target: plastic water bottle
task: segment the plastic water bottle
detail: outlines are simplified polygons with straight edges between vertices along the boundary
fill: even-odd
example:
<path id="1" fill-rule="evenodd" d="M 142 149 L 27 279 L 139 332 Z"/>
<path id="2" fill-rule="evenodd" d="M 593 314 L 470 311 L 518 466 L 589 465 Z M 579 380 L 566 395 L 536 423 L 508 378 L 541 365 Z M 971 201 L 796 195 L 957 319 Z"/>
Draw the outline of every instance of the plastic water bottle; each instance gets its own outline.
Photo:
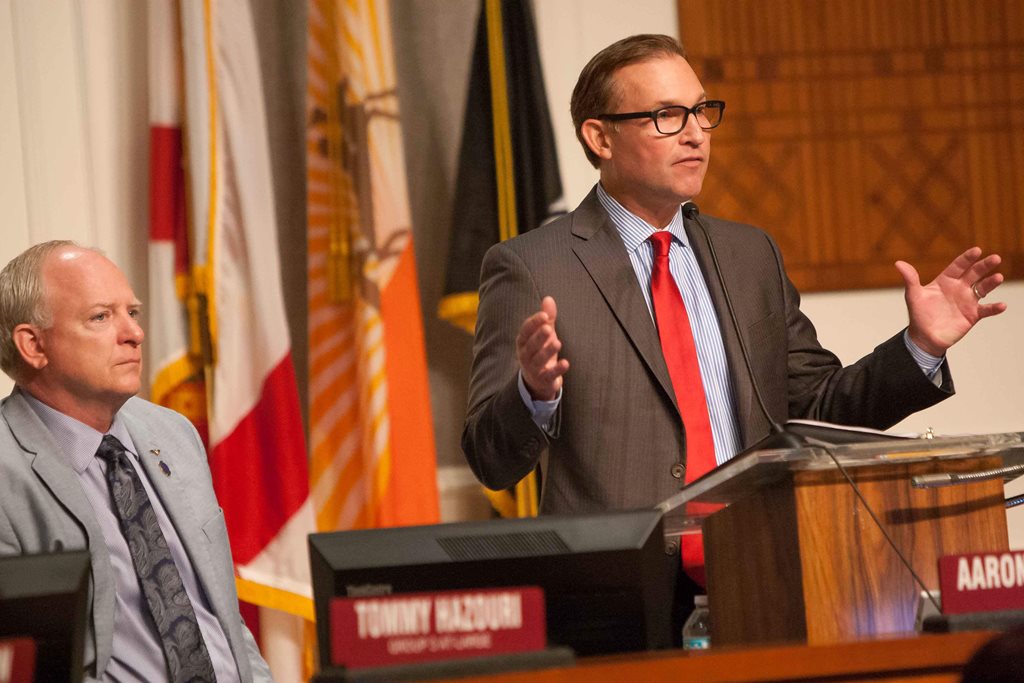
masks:
<path id="1" fill-rule="evenodd" d="M 706 595 L 697 595 L 694 599 L 695 608 L 685 623 L 682 629 L 682 640 L 684 649 L 689 650 L 708 649 L 711 643 L 710 632 L 710 615 Z"/>

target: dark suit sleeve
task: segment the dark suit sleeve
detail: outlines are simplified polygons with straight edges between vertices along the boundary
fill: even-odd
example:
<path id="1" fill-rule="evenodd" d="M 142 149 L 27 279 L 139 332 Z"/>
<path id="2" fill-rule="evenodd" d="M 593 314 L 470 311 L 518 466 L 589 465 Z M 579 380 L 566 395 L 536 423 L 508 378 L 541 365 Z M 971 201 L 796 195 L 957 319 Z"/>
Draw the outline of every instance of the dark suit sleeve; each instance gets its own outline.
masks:
<path id="1" fill-rule="evenodd" d="M 953 394 L 952 382 L 946 362 L 941 366 L 942 382 L 938 387 L 925 375 L 905 346 L 902 331 L 875 348 L 873 352 L 847 367 L 842 367 L 838 358 L 819 344 L 812 324 L 799 308 L 800 296 L 785 273 L 777 249 L 773 242 L 783 282 L 788 344 L 788 394 L 789 416 L 878 429 L 887 429 L 909 415 L 939 402 Z"/>
<path id="2" fill-rule="evenodd" d="M 525 319 L 539 310 L 542 297 L 522 259 L 505 243 L 493 246 L 486 254 L 483 262 L 467 416 L 462 437 L 462 447 L 475 476 L 488 487 L 496 490 L 512 486 L 535 467 L 547 444 L 547 436 L 534 422 L 518 391 L 518 362 L 515 355 L 515 341 L 520 327 Z"/>

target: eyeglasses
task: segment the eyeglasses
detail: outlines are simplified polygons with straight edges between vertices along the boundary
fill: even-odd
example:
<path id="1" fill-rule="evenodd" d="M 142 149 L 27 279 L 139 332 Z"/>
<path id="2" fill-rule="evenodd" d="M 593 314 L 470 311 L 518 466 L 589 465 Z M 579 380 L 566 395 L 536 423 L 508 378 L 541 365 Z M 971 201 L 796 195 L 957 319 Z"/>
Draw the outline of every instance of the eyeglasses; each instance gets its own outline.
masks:
<path id="1" fill-rule="evenodd" d="M 702 130 L 712 130 L 721 123 L 726 102 L 719 100 L 707 100 L 690 107 L 676 105 L 659 108 L 652 111 L 614 114 L 601 114 L 596 118 L 614 121 L 619 121 L 632 119 L 649 118 L 653 120 L 659 133 L 666 135 L 672 135 L 681 131 L 685 126 L 690 115 L 693 115 Z"/>

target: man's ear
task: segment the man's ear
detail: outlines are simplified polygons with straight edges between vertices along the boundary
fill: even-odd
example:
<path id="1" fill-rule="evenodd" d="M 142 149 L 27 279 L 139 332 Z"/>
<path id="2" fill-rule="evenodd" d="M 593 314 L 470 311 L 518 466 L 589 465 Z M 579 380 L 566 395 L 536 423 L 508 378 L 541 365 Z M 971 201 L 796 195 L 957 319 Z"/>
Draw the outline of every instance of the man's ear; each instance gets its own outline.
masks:
<path id="1" fill-rule="evenodd" d="M 607 126 L 613 125 L 596 119 L 586 119 L 581 126 L 581 134 L 587 145 L 594 154 L 601 159 L 607 159 L 611 158 L 611 142 Z"/>
<path id="2" fill-rule="evenodd" d="M 16 326 L 12 335 L 14 343 L 23 361 L 28 365 L 36 370 L 42 369 L 48 362 L 45 351 L 40 329 L 33 324 L 23 323 Z"/>

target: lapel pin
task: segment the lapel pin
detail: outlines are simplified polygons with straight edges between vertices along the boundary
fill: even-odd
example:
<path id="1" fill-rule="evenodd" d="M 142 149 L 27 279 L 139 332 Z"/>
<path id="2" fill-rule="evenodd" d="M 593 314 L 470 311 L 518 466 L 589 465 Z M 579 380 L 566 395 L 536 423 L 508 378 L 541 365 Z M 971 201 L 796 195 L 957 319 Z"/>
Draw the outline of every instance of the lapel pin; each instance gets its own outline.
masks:
<path id="1" fill-rule="evenodd" d="M 171 475 L 171 471 L 168 465 L 164 461 L 160 461 L 159 465 L 161 470 L 165 476 L 169 477 Z"/>
<path id="2" fill-rule="evenodd" d="M 155 456 L 159 456 L 161 451 L 159 450 L 161 449 L 150 449 L 150 453 Z"/>

